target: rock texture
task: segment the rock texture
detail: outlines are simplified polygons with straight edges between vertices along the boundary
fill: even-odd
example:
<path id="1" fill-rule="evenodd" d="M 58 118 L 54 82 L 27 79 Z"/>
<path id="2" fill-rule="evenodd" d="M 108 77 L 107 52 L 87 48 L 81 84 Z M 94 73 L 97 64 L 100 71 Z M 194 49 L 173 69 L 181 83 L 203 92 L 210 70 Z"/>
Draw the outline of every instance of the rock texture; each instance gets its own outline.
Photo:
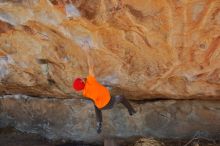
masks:
<path id="1" fill-rule="evenodd" d="M 56 140 L 60 139 L 67 140 L 73 140 L 91 142 L 100 142 L 106 137 L 129 138 L 137 136 L 152 136 L 160 138 L 175 138 L 179 139 L 186 138 L 191 138 L 194 136 L 199 136 L 212 139 L 216 138 L 220 139 L 220 103 L 213 101 L 166 101 L 150 102 L 142 104 L 133 104 L 138 112 L 131 117 L 121 104 L 110 110 L 103 111 L 103 131 L 99 136 L 96 132 L 96 124 L 93 105 L 89 101 L 77 99 L 42 99 L 19 95 L 15 95 L 13 96 L 9 95 L 7 96 L 2 96 L 0 100 L 0 127 L 4 127 L 8 125 L 12 126 L 19 130 L 31 133 L 37 133 L 50 139 Z"/>
<path id="2" fill-rule="evenodd" d="M 159 142 L 158 141 L 151 138 L 142 138 L 138 140 L 134 145 L 135 146 L 165 146 L 163 143 Z"/>
<path id="3" fill-rule="evenodd" d="M 104 82 L 114 87 L 113 94 L 123 94 L 130 98 L 139 100 L 144 99 L 164 98 L 181 99 L 220 99 L 220 0 L 214 0 L 99 0 L 72 0 L 75 7 L 76 18 L 68 19 L 65 13 L 64 6 L 61 1 L 50 0 L 0 0 L 0 94 L 13 94 L 20 93 L 35 96 L 47 96 L 60 98 L 69 97 L 78 98 L 77 94 L 71 88 L 72 82 L 75 77 L 81 76 L 85 77 L 88 73 L 87 59 L 85 54 L 88 52 L 93 61 L 95 73 L 100 82 Z M 86 50 L 81 49 L 84 40 L 88 41 L 91 48 Z M 38 61 L 44 59 L 44 63 Z"/>

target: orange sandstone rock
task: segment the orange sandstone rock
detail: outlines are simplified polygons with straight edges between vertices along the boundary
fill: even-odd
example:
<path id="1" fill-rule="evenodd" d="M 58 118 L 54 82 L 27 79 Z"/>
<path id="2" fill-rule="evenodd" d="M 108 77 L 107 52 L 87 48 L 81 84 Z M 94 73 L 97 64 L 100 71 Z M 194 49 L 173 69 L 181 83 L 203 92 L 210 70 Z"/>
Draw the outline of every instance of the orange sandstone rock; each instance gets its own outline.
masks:
<path id="1" fill-rule="evenodd" d="M 113 94 L 123 94 L 130 98 L 139 100 L 144 99 L 166 98 L 179 99 L 220 99 L 220 93 L 220 4 L 219 0 L 147 0 L 88 0 L 72 1 L 76 8 L 80 11 L 81 17 L 70 20 L 48 0 L 42 1 L 35 0 L 28 4 L 26 0 L 19 2 L 13 2 L 7 1 L 0 3 L 0 26 L 13 26 L 13 32 L 9 29 L 4 29 L 4 33 L 0 33 L 0 50 L 4 52 L 13 59 L 14 63 L 7 63 L 8 74 L 0 79 L 0 93 L 20 93 L 37 96 L 70 97 L 78 95 L 71 87 L 72 80 L 76 77 L 80 76 L 85 77 L 88 72 L 85 51 L 81 47 L 83 40 L 88 39 L 92 48 L 87 50 L 93 60 L 95 72 L 98 80 L 113 86 Z M 49 61 L 41 65 L 37 60 L 42 59 Z"/>

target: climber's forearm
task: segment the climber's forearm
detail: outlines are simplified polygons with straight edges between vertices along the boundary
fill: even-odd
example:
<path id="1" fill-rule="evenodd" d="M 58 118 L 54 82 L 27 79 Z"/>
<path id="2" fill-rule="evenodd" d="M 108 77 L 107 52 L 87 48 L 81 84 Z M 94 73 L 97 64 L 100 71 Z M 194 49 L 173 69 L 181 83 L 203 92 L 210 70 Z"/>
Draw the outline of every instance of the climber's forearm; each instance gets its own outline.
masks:
<path id="1" fill-rule="evenodd" d="M 88 67 L 89 72 L 89 76 L 90 75 L 94 76 L 94 68 L 93 63 L 90 57 L 88 57 L 87 61 L 88 59 L 88 65 L 89 69 Z"/>
<path id="2" fill-rule="evenodd" d="M 90 50 L 85 50 L 85 52 L 87 60 L 88 67 L 89 75 L 95 76 L 94 75 L 94 63 L 91 57 Z"/>

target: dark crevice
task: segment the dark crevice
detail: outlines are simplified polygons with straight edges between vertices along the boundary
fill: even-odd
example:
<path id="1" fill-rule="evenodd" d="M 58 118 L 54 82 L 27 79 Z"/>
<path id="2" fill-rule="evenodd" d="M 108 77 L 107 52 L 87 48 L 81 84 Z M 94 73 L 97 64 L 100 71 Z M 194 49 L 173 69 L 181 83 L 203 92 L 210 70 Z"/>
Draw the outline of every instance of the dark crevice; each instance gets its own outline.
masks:
<path id="1" fill-rule="evenodd" d="M 165 98 L 161 97 L 163 98 L 146 99 L 139 100 L 129 99 L 129 101 L 135 104 L 142 104 L 158 102 L 173 101 L 183 102 L 188 101 L 205 101 L 209 102 L 213 101 L 220 102 L 220 100 L 216 99 L 215 100 L 201 99 L 175 99 Z M 31 95 L 15 94 L 1 94 L 0 96 L 9 96 L 20 95 L 21 97 L 21 99 L 25 99 L 25 95 L 28 98 L 44 99 L 53 100 L 72 100 L 70 99 L 75 100 L 89 100 L 82 96 L 76 95 L 75 95 L 71 97 L 60 98 L 60 97 L 44 96 L 37 96 Z M 75 98 L 72 98 L 73 97 Z"/>

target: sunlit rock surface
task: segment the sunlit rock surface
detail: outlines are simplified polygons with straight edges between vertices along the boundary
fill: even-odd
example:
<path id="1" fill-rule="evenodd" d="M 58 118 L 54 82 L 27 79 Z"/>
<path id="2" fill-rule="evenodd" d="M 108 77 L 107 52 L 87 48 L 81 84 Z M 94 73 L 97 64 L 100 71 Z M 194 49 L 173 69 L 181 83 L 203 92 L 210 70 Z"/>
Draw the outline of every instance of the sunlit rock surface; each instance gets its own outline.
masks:
<path id="1" fill-rule="evenodd" d="M 184 99 L 220 99 L 220 0 L 113 0 L 73 0 L 74 10 L 74 18 L 70 19 L 66 17 L 64 6 L 60 1 L 50 0 L 0 0 L 0 92 L 3 94 L 11 94 L 20 93 L 35 96 L 47 96 L 60 98 L 69 97 L 77 98 L 76 93 L 72 89 L 72 82 L 74 78 L 81 76 L 85 77 L 88 73 L 88 67 L 85 52 L 89 53 L 94 63 L 94 69 L 98 80 L 114 87 L 113 94 L 123 94 L 132 99 L 146 99 L 161 98 Z M 86 50 L 82 50 L 83 40 L 87 40 L 92 48 Z M 43 59 L 47 61 L 46 63 L 40 63 L 38 59 Z"/>
<path id="2" fill-rule="evenodd" d="M 179 139 L 197 137 L 202 137 L 206 138 L 219 139 L 220 135 L 219 131 L 220 127 L 220 103 L 213 101 L 178 101 L 174 100 L 166 101 L 151 102 L 140 104 L 132 103 L 137 111 L 136 115 L 130 116 L 121 104 L 116 106 L 111 110 L 103 111 L 103 131 L 99 136 L 96 132 L 96 124 L 93 104 L 89 101 L 77 99 L 49 99 L 47 98 L 43 99 L 19 95 L 15 95 L 13 96 L 9 95 L 0 97 L 0 127 L 4 127 L 8 125 L 16 128 L 16 129 L 30 133 L 36 133 L 53 140 L 57 140 L 61 139 L 66 140 L 73 140 L 91 142 L 99 142 L 103 140 L 103 138 L 115 137 L 120 138 L 129 138 L 137 136 L 152 136 L 160 138 L 166 138 Z"/>

